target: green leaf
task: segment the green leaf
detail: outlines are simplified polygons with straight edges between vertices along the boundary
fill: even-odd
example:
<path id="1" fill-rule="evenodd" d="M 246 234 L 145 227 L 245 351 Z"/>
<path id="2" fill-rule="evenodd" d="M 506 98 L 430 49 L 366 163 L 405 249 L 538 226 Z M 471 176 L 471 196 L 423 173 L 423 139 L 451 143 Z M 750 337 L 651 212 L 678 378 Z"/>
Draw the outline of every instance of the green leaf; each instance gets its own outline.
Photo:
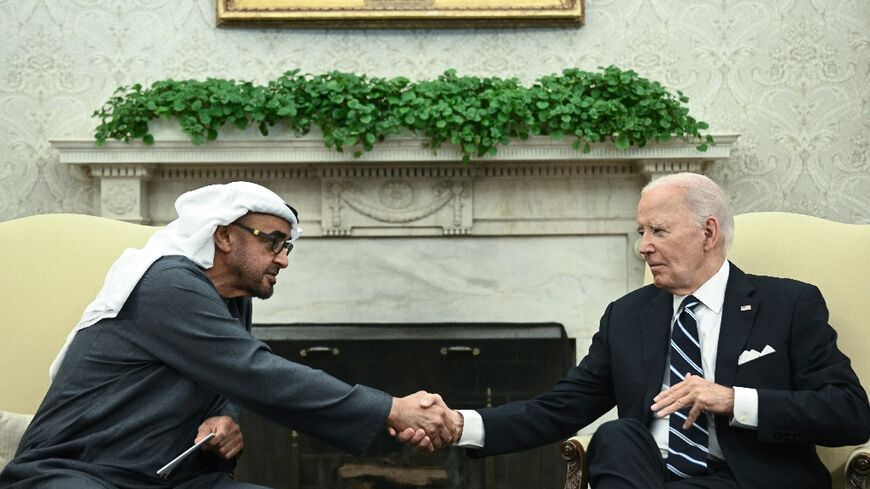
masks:
<path id="1" fill-rule="evenodd" d="M 297 115 L 297 110 L 295 105 L 285 105 L 280 107 L 277 111 L 277 115 L 282 117 L 293 116 Z"/>
<path id="2" fill-rule="evenodd" d="M 623 150 L 627 149 L 630 145 L 628 137 L 624 135 L 620 135 L 615 139 L 615 144 L 617 148 Z"/>

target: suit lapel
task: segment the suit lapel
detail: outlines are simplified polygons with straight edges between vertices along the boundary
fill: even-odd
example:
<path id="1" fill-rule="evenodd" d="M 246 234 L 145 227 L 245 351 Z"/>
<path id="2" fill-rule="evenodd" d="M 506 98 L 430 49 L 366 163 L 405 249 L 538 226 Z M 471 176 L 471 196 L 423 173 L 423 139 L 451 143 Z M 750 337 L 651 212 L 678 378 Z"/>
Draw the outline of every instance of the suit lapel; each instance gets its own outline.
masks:
<path id="1" fill-rule="evenodd" d="M 646 391 L 643 405 L 648 406 L 652 404 L 652 398 L 661 391 L 670 334 L 670 324 L 673 314 L 673 303 L 671 294 L 661 291 L 650 303 L 641 315 L 642 363 L 644 369 Z M 648 424 L 652 416 L 652 412 L 647 408 L 645 422 Z"/>
<path id="2" fill-rule="evenodd" d="M 715 380 L 718 384 L 731 387 L 736 373 L 738 357 L 745 347 L 755 319 L 759 303 L 757 298 L 753 296 L 755 289 L 748 277 L 732 263 L 730 270 L 724 298 L 717 354 Z"/>

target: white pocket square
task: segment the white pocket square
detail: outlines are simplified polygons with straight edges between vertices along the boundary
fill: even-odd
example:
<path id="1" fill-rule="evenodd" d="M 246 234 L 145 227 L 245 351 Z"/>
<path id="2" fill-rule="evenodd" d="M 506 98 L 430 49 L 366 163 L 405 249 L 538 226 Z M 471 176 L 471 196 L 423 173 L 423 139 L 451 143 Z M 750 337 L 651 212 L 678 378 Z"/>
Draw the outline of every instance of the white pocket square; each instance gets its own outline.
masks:
<path id="1" fill-rule="evenodd" d="M 766 345 L 760 352 L 752 349 L 745 351 L 741 353 L 738 359 L 738 366 L 757 359 L 775 352 L 775 349 L 770 346 L 771 345 Z"/>

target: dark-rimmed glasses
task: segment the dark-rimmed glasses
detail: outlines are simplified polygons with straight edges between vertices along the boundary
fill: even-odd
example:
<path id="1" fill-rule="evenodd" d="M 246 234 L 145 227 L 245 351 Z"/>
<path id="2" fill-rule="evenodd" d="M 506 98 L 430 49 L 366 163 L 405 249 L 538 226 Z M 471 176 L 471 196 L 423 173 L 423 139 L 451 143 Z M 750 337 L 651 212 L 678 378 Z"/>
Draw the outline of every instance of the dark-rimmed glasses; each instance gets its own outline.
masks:
<path id="1" fill-rule="evenodd" d="M 255 236 L 269 242 L 271 251 L 276 255 L 285 249 L 288 256 L 294 246 L 290 239 L 281 234 L 277 236 L 272 234 L 261 231 L 257 229 L 246 226 L 239 223 L 234 222 L 229 224 L 232 224 L 249 232 Z"/>

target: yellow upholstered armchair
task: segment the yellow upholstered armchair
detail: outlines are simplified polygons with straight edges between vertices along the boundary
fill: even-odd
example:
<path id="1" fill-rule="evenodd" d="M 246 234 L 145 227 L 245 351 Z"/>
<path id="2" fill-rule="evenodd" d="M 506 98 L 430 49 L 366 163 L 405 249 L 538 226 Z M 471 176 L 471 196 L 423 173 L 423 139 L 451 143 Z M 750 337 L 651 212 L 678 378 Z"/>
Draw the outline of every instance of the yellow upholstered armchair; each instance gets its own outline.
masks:
<path id="1" fill-rule="evenodd" d="M 5 303 L 0 313 L 0 433 L 0 471 L 16 451 L 20 437 L 45 394 L 49 385 L 48 368 L 70 331 L 80 318 L 84 309 L 100 289 L 107 270 L 125 248 L 142 246 L 157 228 L 132 224 L 100 217 L 66 214 L 32 216 L 0 223 L 0 295 Z"/>
<path id="2" fill-rule="evenodd" d="M 730 260 L 747 273 L 792 278 L 817 285 L 825 297 L 830 313 L 830 323 L 838 332 L 838 347 L 851 358 L 853 367 L 866 389 L 870 383 L 870 325 L 867 320 L 866 310 L 870 303 L 867 282 L 870 277 L 870 225 L 856 225 L 839 223 L 803 215 L 775 212 L 736 215 L 734 242 L 728 254 Z M 870 441 L 861 447 L 817 448 L 821 459 L 831 471 L 834 488 L 858 489 L 863 487 L 870 471 Z M 589 436 L 569 438 L 562 446 L 562 454 L 568 463 L 566 488 L 578 489 L 587 487 L 583 448 L 589 441 Z M 648 270 L 644 283 L 652 283 Z"/>

